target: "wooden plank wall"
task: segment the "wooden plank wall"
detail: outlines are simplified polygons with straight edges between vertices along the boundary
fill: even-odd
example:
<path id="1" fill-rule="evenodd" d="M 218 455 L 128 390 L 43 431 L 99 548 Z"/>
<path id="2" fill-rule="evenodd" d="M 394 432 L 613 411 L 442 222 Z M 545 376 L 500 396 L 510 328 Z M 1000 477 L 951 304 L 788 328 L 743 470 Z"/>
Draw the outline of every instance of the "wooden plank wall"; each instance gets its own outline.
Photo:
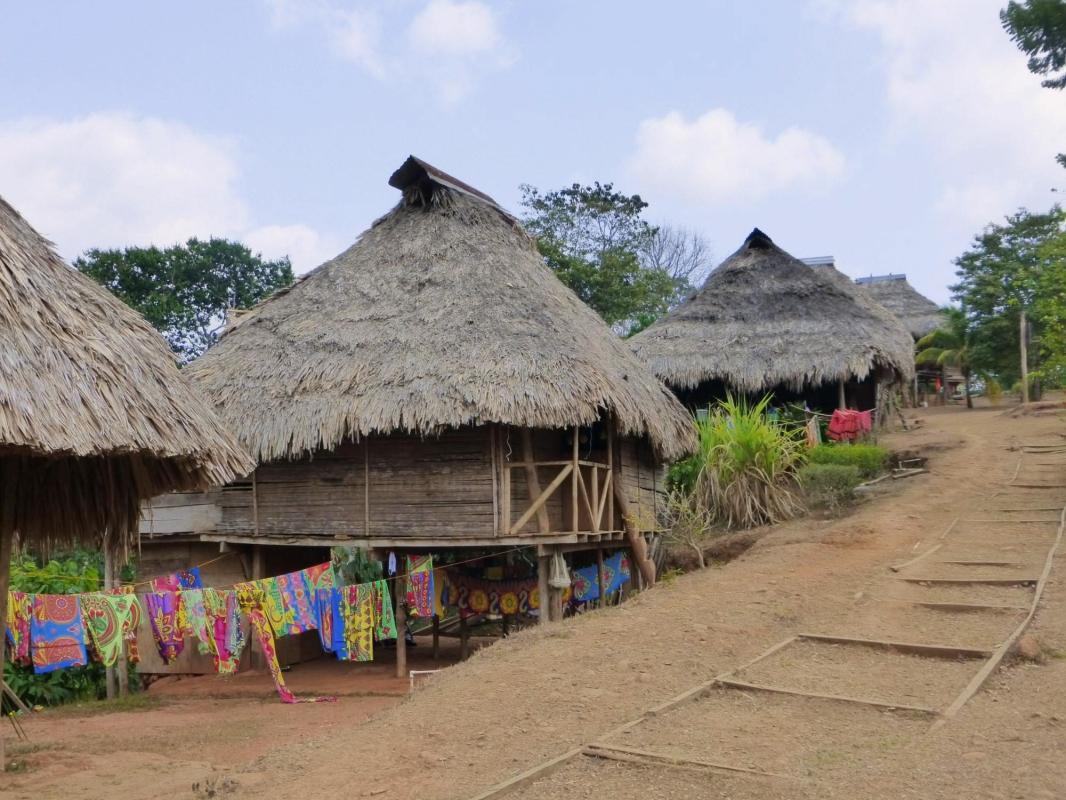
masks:
<path id="1" fill-rule="evenodd" d="M 181 492 L 162 495 L 144 503 L 140 525 L 140 532 L 143 537 L 181 533 L 197 533 L 215 530 L 221 521 L 222 513 L 218 503 L 222 490 L 214 489 L 206 492 Z"/>
<path id="2" fill-rule="evenodd" d="M 629 501 L 629 514 L 643 531 L 651 531 L 657 528 L 657 515 L 665 496 L 665 466 L 657 466 L 649 443 L 632 439 L 624 439 L 620 441 L 618 477 Z"/>

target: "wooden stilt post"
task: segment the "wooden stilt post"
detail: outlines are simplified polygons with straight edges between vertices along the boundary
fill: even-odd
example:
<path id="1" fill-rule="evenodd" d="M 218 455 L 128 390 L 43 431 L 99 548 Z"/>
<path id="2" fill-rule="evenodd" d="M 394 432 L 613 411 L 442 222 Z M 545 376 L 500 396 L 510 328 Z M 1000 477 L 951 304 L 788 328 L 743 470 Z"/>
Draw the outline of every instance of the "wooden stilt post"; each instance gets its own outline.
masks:
<path id="1" fill-rule="evenodd" d="M 543 624 L 550 622 L 549 573 L 550 567 L 550 558 L 546 556 L 540 556 L 538 559 L 538 574 L 539 618 L 540 623 Z"/>
<path id="2" fill-rule="evenodd" d="M 469 656 L 469 630 L 466 617 L 460 614 L 459 624 L 460 636 L 460 660 L 465 661 Z"/>
<path id="3" fill-rule="evenodd" d="M 602 547 L 597 547 L 597 569 L 599 600 L 599 607 L 605 607 L 607 604 L 607 599 L 605 593 L 606 586 L 605 583 L 605 576 L 604 553 Z"/>
<path id="4" fill-rule="evenodd" d="M 11 555 L 12 555 L 16 520 L 16 468 L 10 459 L 0 459 L 0 535 L 0 630 L 6 622 Z M 3 683 L 3 668 L 6 649 L 2 640 L 0 642 L 0 683 Z M 2 733 L 0 735 L 0 775 L 6 765 Z"/>
<path id="5" fill-rule="evenodd" d="M 108 590 L 114 586 L 114 567 L 113 540 L 114 532 L 106 530 L 103 537 L 103 554 L 104 568 L 103 587 Z M 116 670 L 114 665 L 105 668 L 105 691 L 107 699 L 112 700 L 116 697 Z"/>
<path id="6" fill-rule="evenodd" d="M 440 624 L 440 617 L 435 614 L 432 618 L 432 657 L 434 661 L 439 659 Z"/>
<path id="7" fill-rule="evenodd" d="M 263 545 L 252 545 L 252 555 L 251 564 L 252 580 L 257 580 L 266 577 L 265 558 L 265 550 Z M 266 659 L 257 636 L 251 635 L 250 640 L 250 663 L 253 668 L 260 669 L 266 667 Z"/>
<path id="8" fill-rule="evenodd" d="M 395 607 L 395 616 L 397 633 L 396 646 L 396 677 L 401 678 L 407 677 L 406 630 L 406 608 L 404 595 L 404 589 L 402 582 L 406 579 L 398 577 L 395 582 L 396 592 Z"/>
<path id="9" fill-rule="evenodd" d="M 574 426 L 573 431 L 573 444 L 572 451 L 573 469 L 571 477 L 571 499 L 572 531 L 576 532 L 580 530 L 580 524 L 578 500 L 580 474 L 579 455 L 579 434 L 580 430 L 579 426 Z"/>
<path id="10" fill-rule="evenodd" d="M 846 409 L 846 402 L 845 381 L 842 379 L 838 381 L 838 409 Z"/>

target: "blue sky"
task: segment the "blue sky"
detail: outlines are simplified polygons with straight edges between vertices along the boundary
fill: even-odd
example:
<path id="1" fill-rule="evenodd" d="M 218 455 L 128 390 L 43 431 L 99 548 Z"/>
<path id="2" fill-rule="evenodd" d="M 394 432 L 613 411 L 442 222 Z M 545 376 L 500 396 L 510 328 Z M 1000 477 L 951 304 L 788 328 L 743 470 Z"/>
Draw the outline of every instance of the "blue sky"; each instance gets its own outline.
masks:
<path id="1" fill-rule="evenodd" d="M 850 275 L 904 271 L 922 292 L 946 302 L 956 257 L 981 227 L 1022 205 L 1046 209 L 1066 182 L 1053 154 L 1066 148 L 1066 95 L 1042 89 L 998 25 L 999 0 L 766 0 L 762 2 L 401 0 L 242 0 L 164 4 L 136 2 L 60 3 L 4 3 L 5 46 L 0 51 L 0 191 L 70 258 L 89 247 L 173 242 L 194 234 L 241 238 L 268 255 L 290 254 L 301 272 L 338 253 L 398 199 L 386 179 L 409 153 L 417 154 L 518 210 L 519 183 L 554 189 L 574 181 L 609 181 L 648 200 L 651 220 L 700 231 L 720 261 L 757 225 L 797 256 L 829 255 Z"/>

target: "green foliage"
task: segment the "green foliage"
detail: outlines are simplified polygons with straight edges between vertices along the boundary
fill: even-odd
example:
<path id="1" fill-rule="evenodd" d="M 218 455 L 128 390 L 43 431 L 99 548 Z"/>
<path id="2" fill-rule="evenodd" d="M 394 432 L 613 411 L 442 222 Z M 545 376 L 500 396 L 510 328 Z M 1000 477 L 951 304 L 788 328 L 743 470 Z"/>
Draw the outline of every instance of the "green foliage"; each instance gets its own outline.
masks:
<path id="1" fill-rule="evenodd" d="M 1028 66 L 1030 71 L 1037 75 L 1050 76 L 1041 83 L 1045 88 L 1060 89 L 1066 88 L 1066 3 L 1062 0 L 1025 0 L 1021 2 L 1013 0 L 1000 13 L 1001 22 L 1012 40 L 1029 57 Z"/>
<path id="2" fill-rule="evenodd" d="M 194 359 L 216 341 L 228 310 L 248 308 L 294 280 L 289 258 L 267 262 L 240 243 L 214 238 L 204 241 L 193 238 L 184 244 L 161 249 L 156 247 L 131 247 L 124 250 L 91 250 L 73 262 L 76 268 L 94 279 L 140 313 L 159 330 L 183 363 Z"/>
<path id="3" fill-rule="evenodd" d="M 695 553 L 700 567 L 705 567 L 704 545 L 713 533 L 713 515 L 694 495 L 681 489 L 675 488 L 668 493 L 665 505 L 666 524 L 664 538 L 669 543 L 689 548 Z"/>
<path id="4" fill-rule="evenodd" d="M 382 562 L 371 560 L 368 555 L 366 550 L 359 548 L 336 547 L 332 549 L 333 561 L 340 577 L 345 585 L 355 585 L 380 580 L 384 575 Z"/>
<path id="5" fill-rule="evenodd" d="M 888 451 L 880 446 L 869 444 L 843 444 L 822 444 L 810 450 L 807 458 L 812 464 L 853 466 L 862 478 L 867 479 L 875 477 L 884 471 L 888 463 L 889 455 Z"/>
<path id="6" fill-rule="evenodd" d="M 806 464 L 798 471 L 798 480 L 810 507 L 838 511 L 854 499 L 854 489 L 864 480 L 859 466 L 852 464 L 823 462 Z"/>
<path id="7" fill-rule="evenodd" d="M 992 405 L 997 405 L 1002 401 L 1003 393 L 1003 389 L 1001 384 L 996 378 L 987 378 L 985 381 L 986 390 L 986 395 Z"/>
<path id="8" fill-rule="evenodd" d="M 613 185 L 596 183 L 588 187 L 576 183 L 565 189 L 543 193 L 531 186 L 522 185 L 522 204 L 528 212 L 523 224 L 536 237 L 541 256 L 558 277 L 607 322 L 626 335 L 648 325 L 691 291 L 690 277 L 705 267 L 708 255 L 700 237 L 651 226 L 642 216 L 648 204 L 638 195 L 628 196 L 614 190 Z"/>
<path id="9" fill-rule="evenodd" d="M 968 364 L 974 372 L 995 376 L 1004 381 L 1015 381 L 1020 375 L 1020 315 L 1024 311 L 1031 323 L 1035 337 L 1040 337 L 1050 321 L 1061 317 L 1065 309 L 1053 299 L 1042 300 L 1046 292 L 1061 297 L 1061 285 L 1055 289 L 1063 268 L 1057 247 L 1062 239 L 1062 227 L 1066 217 L 1061 208 L 1056 206 L 1046 213 L 1033 213 L 1023 209 L 1005 219 L 1005 224 L 990 224 L 974 239 L 971 249 L 956 259 L 958 283 L 950 288 L 966 312 L 969 333 Z"/>
<path id="10" fill-rule="evenodd" d="M 802 509 L 795 493 L 795 472 L 805 459 L 802 428 L 772 422 L 766 414 L 770 399 L 769 395 L 753 405 L 730 397 L 711 410 L 706 419 L 696 421 L 701 446 L 697 454 L 672 469 L 671 484 L 687 492 L 707 511 L 712 522 L 730 528 L 747 527 L 774 522 L 792 517 Z"/>
<path id="11" fill-rule="evenodd" d="M 32 593 L 65 594 L 98 591 L 102 584 L 102 556 L 96 552 L 79 549 L 71 553 L 59 554 L 44 563 L 31 555 L 21 554 L 12 559 L 10 582 L 12 589 Z M 14 665 L 4 661 L 4 679 L 27 704 L 48 706 L 103 697 L 105 692 L 105 668 L 92 662 L 86 666 L 59 670 L 41 675 L 34 674 L 32 667 Z"/>
<path id="12" fill-rule="evenodd" d="M 970 321 L 963 310 L 949 307 L 942 310 L 945 323 L 917 341 L 915 360 L 916 364 L 940 367 L 957 367 L 963 375 L 967 406 L 973 408 L 970 393 L 971 356 L 970 351 Z"/>

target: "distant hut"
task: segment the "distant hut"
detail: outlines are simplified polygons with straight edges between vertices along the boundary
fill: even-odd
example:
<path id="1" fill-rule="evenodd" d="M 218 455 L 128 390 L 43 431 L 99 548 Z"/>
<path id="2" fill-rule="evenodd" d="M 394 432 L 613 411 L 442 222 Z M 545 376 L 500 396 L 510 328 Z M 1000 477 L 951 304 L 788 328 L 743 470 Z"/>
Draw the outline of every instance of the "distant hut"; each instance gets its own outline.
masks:
<path id="1" fill-rule="evenodd" d="M 904 273 L 857 278 L 855 282 L 860 286 L 875 300 L 887 309 L 903 322 L 915 340 L 919 339 L 941 326 L 944 320 L 940 307 L 933 301 L 921 294 L 910 285 Z"/>
<path id="2" fill-rule="evenodd" d="M 690 406 L 701 406 L 730 392 L 754 396 L 772 391 L 778 401 L 807 402 L 813 408 L 830 409 L 842 405 L 866 410 L 881 405 L 913 372 L 913 340 L 899 321 L 838 272 L 807 265 L 775 245 L 769 237 L 755 228 L 741 247 L 709 275 L 703 287 L 678 307 L 630 340 L 639 358 Z"/>
<path id="3" fill-rule="evenodd" d="M 252 468 L 248 458 L 186 383 L 163 340 L 142 318 L 88 278 L 64 264 L 51 247 L 10 205 L 0 198 L 0 531 L 0 620 L 5 619 L 11 553 L 16 537 L 22 546 L 43 549 L 76 544 L 122 546 L 136 536 L 142 501 L 162 492 L 193 489 L 228 481 Z"/>
<path id="4" fill-rule="evenodd" d="M 182 522 L 180 499 L 166 499 L 166 532 L 152 531 L 159 541 L 181 535 L 238 546 L 326 547 L 344 545 L 401 553 L 529 545 L 539 554 L 543 588 L 548 556 L 558 551 L 625 545 L 633 546 L 639 567 L 648 570 L 643 535 L 656 529 L 656 495 L 663 490 L 660 464 L 689 453 L 695 442 L 690 415 L 597 316 L 560 282 L 544 263 L 531 237 L 492 198 L 412 156 L 392 175 L 389 184 L 402 192 L 401 202 L 342 253 L 235 321 L 212 349 L 186 369 L 259 464 L 249 481 L 228 484 L 217 496 L 191 499 L 197 520 Z M 285 558 L 285 548 L 274 548 L 274 558 Z"/>

